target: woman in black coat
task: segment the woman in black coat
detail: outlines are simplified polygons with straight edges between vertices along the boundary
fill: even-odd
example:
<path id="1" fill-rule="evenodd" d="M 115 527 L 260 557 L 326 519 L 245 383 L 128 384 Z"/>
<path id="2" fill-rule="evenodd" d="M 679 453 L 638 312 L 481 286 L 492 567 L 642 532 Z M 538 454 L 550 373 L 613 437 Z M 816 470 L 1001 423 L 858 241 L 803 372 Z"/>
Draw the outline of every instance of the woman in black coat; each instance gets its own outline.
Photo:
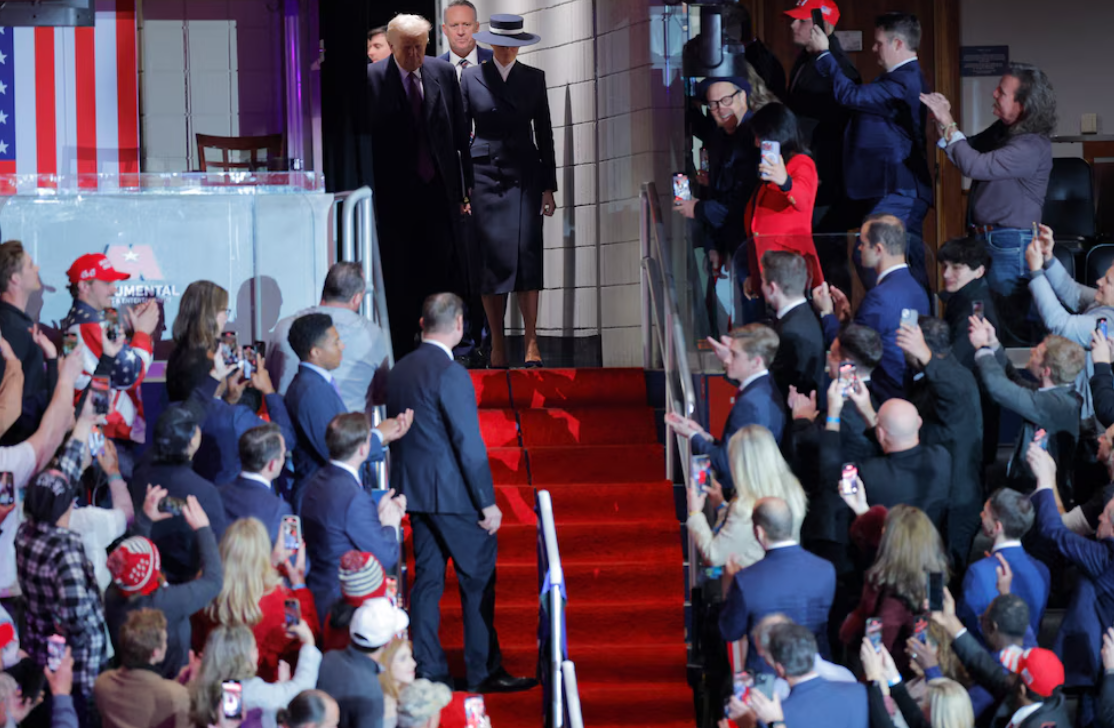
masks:
<path id="1" fill-rule="evenodd" d="M 482 299 L 491 334 L 491 367 L 504 369 L 508 364 L 503 327 L 507 295 L 515 291 L 525 323 L 525 366 L 540 367 L 542 363 L 537 343 L 536 326 L 539 292 L 543 285 L 542 215 L 552 216 L 555 210 L 556 164 L 544 72 L 516 61 L 519 48 L 539 42 L 539 36 L 523 32 L 523 18 L 513 15 L 492 15 L 491 30 L 474 34 L 476 39 L 493 46 L 494 60 L 464 70 L 460 82 L 466 117 L 475 130 L 470 149 L 476 183 L 469 199 L 483 259 Z"/>

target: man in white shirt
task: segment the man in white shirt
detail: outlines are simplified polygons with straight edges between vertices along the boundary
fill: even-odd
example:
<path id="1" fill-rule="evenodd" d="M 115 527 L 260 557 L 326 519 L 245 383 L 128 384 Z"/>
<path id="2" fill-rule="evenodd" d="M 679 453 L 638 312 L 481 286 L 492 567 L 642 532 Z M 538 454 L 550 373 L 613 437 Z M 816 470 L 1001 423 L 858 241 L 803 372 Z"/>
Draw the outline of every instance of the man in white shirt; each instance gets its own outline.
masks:
<path id="1" fill-rule="evenodd" d="M 389 362 L 385 337 L 379 326 L 358 312 L 367 288 L 362 266 L 353 262 L 339 262 L 330 268 L 325 280 L 320 303 L 279 321 L 272 332 L 267 355 L 267 368 L 278 392 L 284 395 L 298 370 L 299 360 L 288 340 L 289 330 L 295 319 L 308 313 L 324 313 L 330 317 L 345 347 L 345 355 L 332 374 L 338 385 L 341 398 L 348 412 L 365 412 L 384 401 Z"/>
<path id="2" fill-rule="evenodd" d="M 458 81 L 464 69 L 491 60 L 494 54 L 491 50 L 479 46 L 473 36 L 480 26 L 474 4 L 468 0 L 452 0 L 445 6 L 444 19 L 441 29 L 449 44 L 449 50 L 439 57 L 454 66 Z"/>
<path id="3" fill-rule="evenodd" d="M 818 317 L 806 301 L 805 293 L 808 282 L 808 266 L 802 255 L 790 252 L 770 250 L 762 255 L 761 289 L 768 306 L 776 312 L 776 320 L 773 326 L 779 338 L 778 352 L 769 368 L 780 392 L 787 399 L 791 385 L 797 392 L 806 395 L 822 386 L 826 360 L 823 333 Z"/>

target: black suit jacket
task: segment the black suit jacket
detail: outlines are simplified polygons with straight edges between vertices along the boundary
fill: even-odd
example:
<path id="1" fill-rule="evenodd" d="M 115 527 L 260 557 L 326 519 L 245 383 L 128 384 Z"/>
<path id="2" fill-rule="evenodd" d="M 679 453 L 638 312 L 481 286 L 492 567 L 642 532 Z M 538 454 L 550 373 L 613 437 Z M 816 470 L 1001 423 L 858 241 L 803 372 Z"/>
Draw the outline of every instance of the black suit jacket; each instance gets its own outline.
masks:
<path id="1" fill-rule="evenodd" d="M 399 493 L 406 495 L 408 512 L 464 514 L 475 513 L 495 503 L 493 484 L 486 448 L 480 434 L 474 386 L 466 369 L 452 359 L 437 345 L 424 342 L 417 349 L 401 359 L 392 370 L 387 402 L 388 417 L 393 417 L 408 408 L 414 411 L 413 425 L 404 437 L 391 443 L 392 465 L 390 471 L 391 486 Z"/>
<path id="2" fill-rule="evenodd" d="M 952 474 L 951 454 L 942 446 L 922 444 L 905 451 L 881 455 L 858 463 L 858 471 L 867 493 L 870 506 L 880 505 L 890 508 L 899 504 L 908 504 L 924 511 L 943 534 Z M 841 451 L 839 433 L 826 430 L 821 435 L 821 467 L 822 487 L 837 490 L 841 464 L 847 460 Z M 845 503 L 843 508 L 849 513 Z"/>
<path id="3" fill-rule="evenodd" d="M 815 67 L 816 56 L 802 50 L 789 74 L 789 89 L 785 98 L 787 106 L 798 116 L 802 135 L 809 143 L 820 181 L 815 205 L 820 206 L 830 205 L 841 198 L 843 186 L 843 153 L 844 133 L 849 120 L 849 112 L 837 103 L 833 95 L 832 80 L 823 76 Z M 855 83 L 861 83 L 861 76 L 840 45 L 837 36 L 831 35 L 830 50 L 846 77 Z"/>
<path id="4" fill-rule="evenodd" d="M 778 350 L 770 369 L 782 398 L 787 398 L 790 385 L 795 386 L 799 393 L 805 394 L 818 389 L 824 380 L 826 360 L 823 332 L 818 318 L 807 301 L 786 312 L 785 317 L 774 322 L 773 327 L 779 337 Z"/>
<path id="5" fill-rule="evenodd" d="M 444 204 L 457 211 L 472 183 L 472 166 L 468 155 L 469 131 L 465 122 L 459 86 L 453 66 L 436 58 L 426 57 L 421 68 L 424 117 L 417 123 L 411 110 L 401 72 L 393 57 L 367 66 L 373 164 L 373 179 L 363 181 L 374 186 L 378 226 L 403 231 L 412 224 L 412 214 L 419 214 L 427 204 Z M 423 128 L 428 141 L 429 150 L 445 192 L 444 200 L 430 200 L 418 175 L 418 135 Z"/>

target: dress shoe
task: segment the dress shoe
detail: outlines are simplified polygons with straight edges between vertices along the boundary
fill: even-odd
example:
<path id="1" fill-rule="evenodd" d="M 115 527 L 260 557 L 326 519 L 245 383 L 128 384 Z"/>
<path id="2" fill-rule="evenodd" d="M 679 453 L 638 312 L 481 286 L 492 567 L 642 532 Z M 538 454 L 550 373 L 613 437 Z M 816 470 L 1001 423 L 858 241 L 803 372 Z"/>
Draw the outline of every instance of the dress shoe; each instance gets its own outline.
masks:
<path id="1" fill-rule="evenodd" d="M 525 361 L 525 368 L 531 369 L 534 368 L 543 368 L 543 362 L 539 359 L 537 360 L 529 360 Z"/>
<path id="2" fill-rule="evenodd" d="M 501 669 L 486 678 L 478 685 L 468 687 L 467 692 L 484 694 L 489 693 L 517 692 L 532 689 L 538 685 L 538 680 L 531 678 L 515 677 Z"/>

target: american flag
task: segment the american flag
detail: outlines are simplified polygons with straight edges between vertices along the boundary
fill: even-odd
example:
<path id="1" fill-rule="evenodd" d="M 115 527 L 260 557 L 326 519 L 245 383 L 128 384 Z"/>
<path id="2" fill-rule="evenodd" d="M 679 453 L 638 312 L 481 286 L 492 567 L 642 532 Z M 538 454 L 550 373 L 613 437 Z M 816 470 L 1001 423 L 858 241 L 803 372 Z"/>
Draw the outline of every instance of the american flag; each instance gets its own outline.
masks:
<path id="1" fill-rule="evenodd" d="M 94 27 L 0 28 L 0 174 L 54 175 L 139 172 L 135 0 L 98 0 Z"/>

